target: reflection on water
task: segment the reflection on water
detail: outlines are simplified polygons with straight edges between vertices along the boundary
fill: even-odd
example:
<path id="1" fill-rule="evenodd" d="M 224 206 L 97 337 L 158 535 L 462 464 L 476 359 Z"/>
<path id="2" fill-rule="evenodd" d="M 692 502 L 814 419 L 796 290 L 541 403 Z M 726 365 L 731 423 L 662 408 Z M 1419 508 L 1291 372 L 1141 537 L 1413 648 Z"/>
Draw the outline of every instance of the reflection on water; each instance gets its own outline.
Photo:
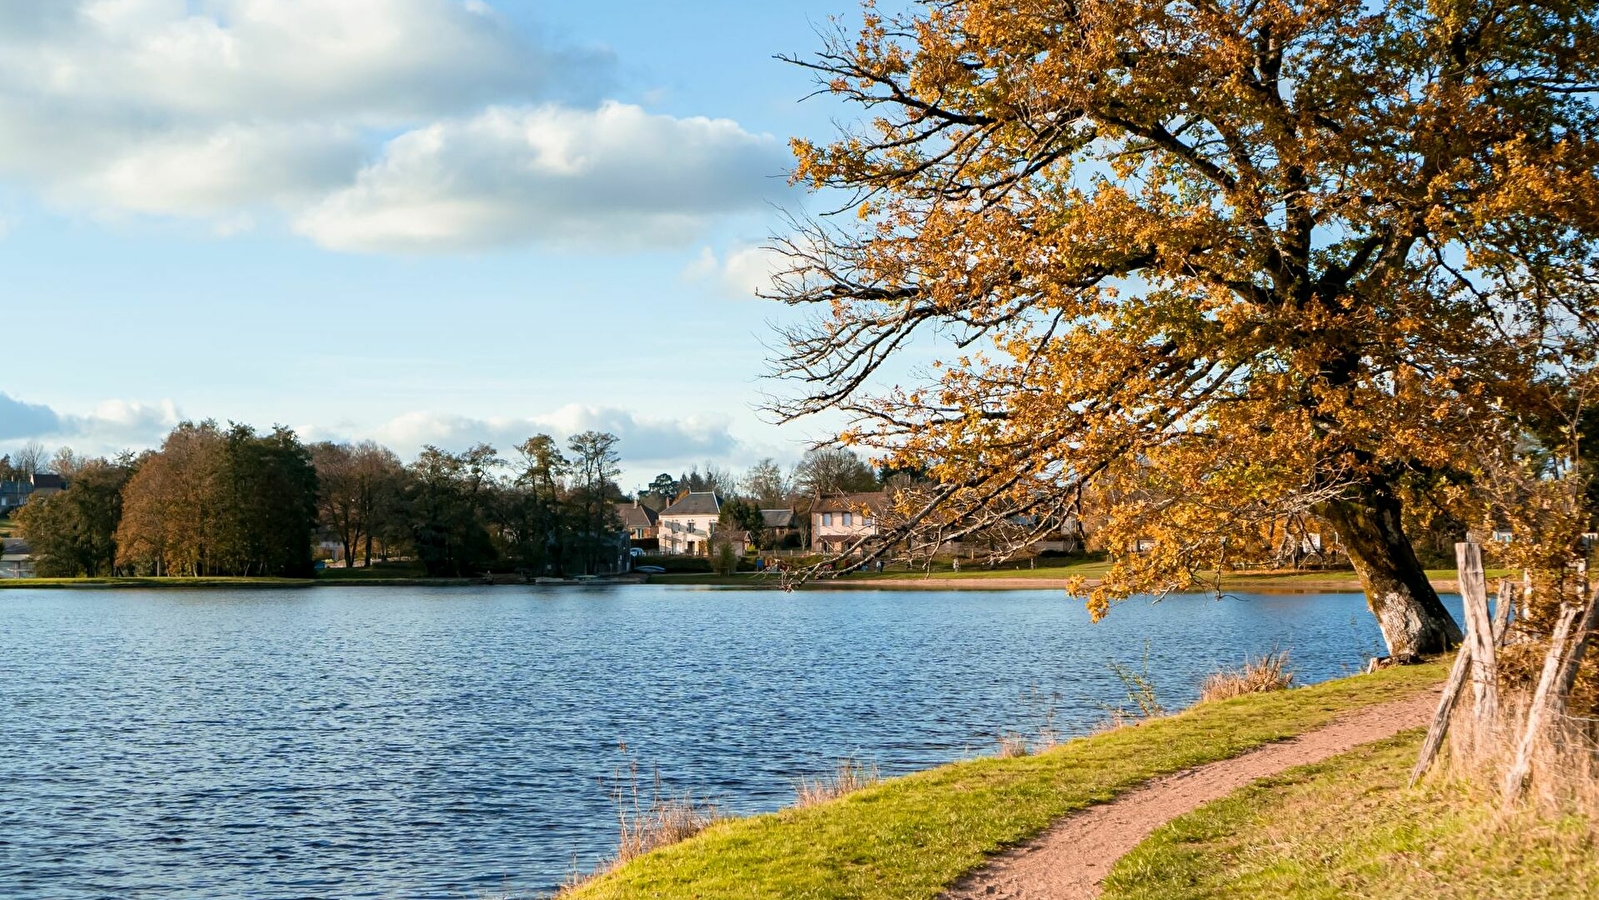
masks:
<path id="1" fill-rule="evenodd" d="M 476 898 L 486 891 L 547 889 L 573 867 L 596 860 L 614 841 L 613 813 L 602 780 L 622 762 L 619 744 L 662 773 L 672 788 L 715 798 L 737 813 L 789 803 L 792 777 L 829 770 L 835 758 L 853 753 L 893 775 L 993 749 L 1000 731 L 1038 726 L 1042 695 L 1059 694 L 1056 711 L 1066 730 L 1084 730 L 1124 694 L 1106 662 L 1140 663 L 1148 643 L 1150 673 L 1170 709 L 1192 702 L 1199 679 L 1217 663 L 1288 646 L 1301 682 L 1353 672 L 1380 642 L 1359 595 L 1256 595 L 1222 601 L 1193 597 L 1124 605 L 1093 626 L 1079 604 L 1055 592 L 745 592 L 646 587 L 0 592 L 0 893 L 12 898 L 201 897 Z"/>

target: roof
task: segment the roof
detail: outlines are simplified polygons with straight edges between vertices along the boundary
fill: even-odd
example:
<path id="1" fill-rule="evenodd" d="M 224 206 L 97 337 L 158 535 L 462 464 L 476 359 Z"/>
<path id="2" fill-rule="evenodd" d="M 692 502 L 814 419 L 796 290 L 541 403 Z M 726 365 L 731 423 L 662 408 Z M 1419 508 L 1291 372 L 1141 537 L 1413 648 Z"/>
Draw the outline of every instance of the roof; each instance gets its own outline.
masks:
<path id="1" fill-rule="evenodd" d="M 712 491 L 696 492 L 691 491 L 675 501 L 660 512 L 659 516 L 698 515 L 720 515 L 721 499 Z"/>
<path id="2" fill-rule="evenodd" d="M 24 540 L 13 538 L 7 538 L 5 539 L 0 539 L 0 551 L 9 556 L 27 556 L 31 552 L 30 548 Z"/>
<path id="3" fill-rule="evenodd" d="M 793 526 L 795 515 L 793 509 L 764 509 L 760 510 L 763 519 L 763 523 L 766 528 L 788 528 Z"/>
<path id="4" fill-rule="evenodd" d="M 48 473 L 35 473 L 32 477 L 32 484 L 35 489 L 56 489 L 63 490 L 67 487 L 65 478 L 59 475 Z"/>
<path id="5" fill-rule="evenodd" d="M 617 511 L 623 526 L 629 529 L 651 527 L 655 525 L 658 513 L 651 509 L 638 503 L 617 503 Z"/>
<path id="6" fill-rule="evenodd" d="M 882 491 L 832 495 L 821 499 L 813 508 L 813 512 L 855 512 L 862 511 L 874 513 L 880 513 L 889 507 L 888 494 Z"/>

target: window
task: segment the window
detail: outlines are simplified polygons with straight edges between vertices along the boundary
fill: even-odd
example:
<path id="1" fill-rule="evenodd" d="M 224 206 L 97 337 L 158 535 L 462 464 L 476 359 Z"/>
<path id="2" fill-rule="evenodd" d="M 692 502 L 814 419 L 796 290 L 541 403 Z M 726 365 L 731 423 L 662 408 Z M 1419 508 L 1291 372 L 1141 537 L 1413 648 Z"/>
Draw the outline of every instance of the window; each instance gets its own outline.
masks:
<path id="1" fill-rule="evenodd" d="M 823 513 L 821 518 L 823 526 L 832 526 L 832 513 Z"/>
<path id="2" fill-rule="evenodd" d="M 872 523 L 870 515 L 863 515 L 861 518 L 861 525 L 865 527 L 870 527 Z"/>
<path id="3" fill-rule="evenodd" d="M 852 514 L 846 511 L 842 516 L 842 522 L 843 526 L 848 527 L 852 525 Z"/>

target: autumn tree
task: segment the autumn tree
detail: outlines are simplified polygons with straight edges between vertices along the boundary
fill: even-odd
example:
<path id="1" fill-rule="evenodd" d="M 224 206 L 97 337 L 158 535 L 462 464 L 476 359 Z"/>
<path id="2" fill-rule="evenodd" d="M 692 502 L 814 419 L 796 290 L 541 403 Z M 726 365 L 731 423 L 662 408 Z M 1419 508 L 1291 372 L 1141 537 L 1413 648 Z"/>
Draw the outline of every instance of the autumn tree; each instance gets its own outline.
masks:
<path id="1" fill-rule="evenodd" d="M 360 501 L 357 493 L 352 448 L 348 443 L 325 441 L 311 446 L 310 450 L 318 481 L 318 518 L 320 525 L 338 539 L 343 549 L 345 565 L 354 567 L 354 549 L 365 530 Z"/>
<path id="2" fill-rule="evenodd" d="M 378 534 L 392 530 L 384 514 L 392 509 L 394 497 L 399 490 L 403 467 L 398 457 L 391 451 L 370 440 L 355 443 L 320 442 L 310 447 L 319 482 L 318 505 L 319 523 L 336 535 L 344 549 L 346 565 L 354 566 L 356 546 L 363 546 L 363 564 L 370 567 Z"/>
<path id="3" fill-rule="evenodd" d="M 1599 15 L 1590 1 L 1479 5 L 1445 0 L 1219 0 L 932 0 L 897 18 L 867 12 L 860 35 L 838 34 L 808 65 L 831 93 L 872 116 L 830 144 L 796 140 L 796 180 L 844 200 L 855 219 L 804 222 L 781 244 L 791 263 L 773 293 L 816 314 L 789 332 L 780 370 L 800 384 L 785 416 L 836 410 L 855 417 L 844 438 L 876 449 L 894 465 L 925 466 L 934 489 L 923 509 L 903 511 L 908 527 L 943 509 L 971 529 L 1025 514 L 1043 530 L 1080 512 L 1085 489 L 1127 499 L 1109 510 L 1102 533 L 1118 551 L 1149 540 L 1150 553 L 1124 553 L 1088 600 L 1096 615 L 1129 593 L 1190 587 L 1199 573 L 1252 559 L 1260 524 L 1294 511 L 1315 513 L 1338 532 L 1395 658 L 1446 649 L 1460 634 L 1426 578 L 1401 522 L 1408 499 L 1436 478 L 1470 479 L 1474 438 L 1522 433 L 1560 389 L 1558 373 L 1590 363 L 1595 343 L 1599 54 Z M 926 379 L 895 388 L 882 368 L 912 348 L 942 347 L 941 365 Z"/>
<path id="4" fill-rule="evenodd" d="M 115 537 L 118 568 L 161 575 L 203 576 L 214 575 L 310 577 L 312 573 L 311 545 L 316 518 L 316 475 L 310 454 L 291 430 L 279 427 L 267 434 L 237 423 L 224 430 L 212 421 L 181 424 L 166 437 L 160 450 L 143 456 L 123 491 L 122 513 Z"/>
<path id="5" fill-rule="evenodd" d="M 23 537 L 27 540 L 39 574 L 46 577 L 108 576 L 116 573 L 116 532 L 122 516 L 122 490 L 132 474 L 134 461 L 130 455 L 113 460 L 74 457 L 73 479 L 69 490 L 34 499 L 21 509 L 16 516 Z"/>
<path id="6" fill-rule="evenodd" d="M 90 460 L 76 453 L 69 447 L 63 446 L 55 451 L 51 456 L 48 466 L 50 472 L 70 481 Z"/>

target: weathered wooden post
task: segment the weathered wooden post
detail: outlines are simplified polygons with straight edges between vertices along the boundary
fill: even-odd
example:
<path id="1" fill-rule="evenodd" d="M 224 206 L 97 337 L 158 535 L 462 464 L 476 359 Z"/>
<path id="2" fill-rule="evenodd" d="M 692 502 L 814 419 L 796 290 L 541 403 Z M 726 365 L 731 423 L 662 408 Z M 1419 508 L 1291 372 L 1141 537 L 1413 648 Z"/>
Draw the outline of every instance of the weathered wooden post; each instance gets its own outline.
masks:
<path id="1" fill-rule="evenodd" d="M 1578 563 L 1579 598 L 1585 603 L 1585 610 L 1577 624 L 1572 646 L 1566 654 L 1552 691 L 1551 698 L 1552 720 L 1558 725 L 1559 718 L 1564 715 L 1567 700 L 1574 685 L 1591 637 L 1599 626 L 1599 596 L 1591 591 L 1587 576 L 1586 559 Z"/>
<path id="2" fill-rule="evenodd" d="M 1471 667 L 1472 645 L 1469 640 L 1462 643 L 1442 693 L 1438 707 L 1431 723 L 1417 762 L 1412 772 L 1409 783 L 1412 787 L 1430 766 L 1442 745 L 1455 704 L 1462 690 Z"/>
<path id="3" fill-rule="evenodd" d="M 1582 611 L 1577 607 L 1563 606 L 1555 627 L 1543 668 L 1528 711 L 1525 727 L 1520 739 L 1513 764 L 1506 776 L 1503 788 L 1504 799 L 1513 800 L 1520 798 L 1531 772 L 1532 755 L 1547 720 L 1552 719 L 1551 693 L 1555 688 L 1560 672 L 1564 649 L 1573 627 Z"/>
<path id="4" fill-rule="evenodd" d="M 1474 703 L 1473 713 L 1477 723 L 1477 736 L 1489 736 L 1497 726 L 1498 702 L 1495 633 L 1488 606 L 1487 589 L 1480 545 L 1473 542 L 1456 543 L 1458 576 L 1467 626 L 1465 642 L 1471 649 L 1471 663 Z"/>
<path id="5" fill-rule="evenodd" d="M 1469 673 L 1474 673 L 1475 714 L 1481 722 L 1485 713 L 1484 686 L 1494 686 L 1493 703 L 1497 705 L 1496 681 L 1488 682 L 1490 676 L 1494 677 L 1494 644 L 1501 629 L 1489 620 L 1486 602 L 1486 586 L 1479 545 L 1465 541 L 1456 545 L 1459 584 L 1465 601 L 1467 631 L 1450 673 L 1409 783 L 1413 786 L 1430 766 L 1441 748 L 1454 708 L 1463 689 Z M 1500 608 L 1494 618 L 1505 617 L 1508 623 L 1508 606 L 1501 595 Z M 1486 655 L 1486 665 L 1479 660 Z"/>
<path id="6" fill-rule="evenodd" d="M 1501 579 L 1498 585 L 1493 625 L 1495 646 L 1502 646 L 1506 640 L 1511 615 L 1514 604 L 1514 591 L 1508 579 Z"/>

